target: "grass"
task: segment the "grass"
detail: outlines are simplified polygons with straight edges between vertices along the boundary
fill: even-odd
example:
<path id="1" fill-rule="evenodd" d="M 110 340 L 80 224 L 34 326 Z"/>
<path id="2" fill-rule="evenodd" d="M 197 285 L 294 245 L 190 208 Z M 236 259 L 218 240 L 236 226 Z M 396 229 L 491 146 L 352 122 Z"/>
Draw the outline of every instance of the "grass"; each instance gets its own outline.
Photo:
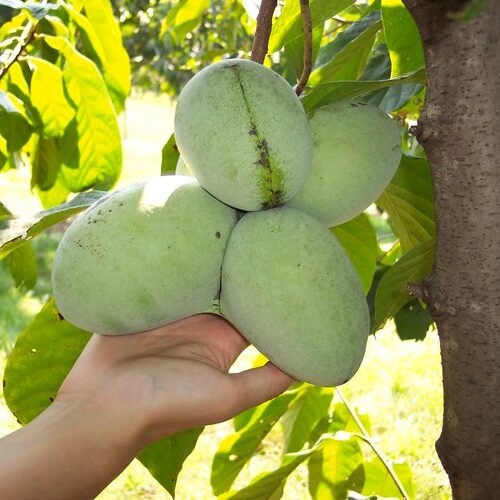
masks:
<path id="1" fill-rule="evenodd" d="M 436 332 L 430 331 L 423 342 L 400 342 L 390 323 L 385 329 L 369 340 L 366 357 L 360 370 L 353 379 L 341 388 L 342 392 L 358 410 L 370 416 L 373 437 L 384 453 L 393 459 L 403 459 L 409 462 L 414 476 L 416 498 L 434 500 L 451 498 L 448 480 L 436 455 L 434 444 L 440 433 L 442 413 L 442 391 L 439 346 Z M 168 99 L 148 94 L 129 99 L 126 112 L 120 119 L 124 140 L 124 170 L 119 186 L 144 178 L 160 174 L 161 148 L 172 132 L 173 107 Z M 40 276 L 36 288 L 26 295 L 14 289 L 6 270 L 0 261 L 0 336 L 4 349 L 8 350 L 17 334 L 40 308 L 50 290 L 49 278 L 52 257 L 60 234 L 48 233 L 35 240 L 39 260 Z M 210 488 L 211 459 L 222 437 L 233 430 L 229 422 L 205 428 L 194 452 L 188 459 L 179 478 L 177 496 L 182 500 L 201 500 L 214 498 Z M 98 496 L 98 500 L 133 499 L 163 499 L 168 496 L 138 461 L 134 462 Z M 30 196 L 28 174 L 24 171 L 9 171 L 0 175 L 0 197 L 15 212 L 31 212 L 40 206 L 35 197 Z M 240 486 L 260 471 L 267 470 L 277 462 L 279 454 L 275 436 L 268 440 L 239 481 Z M 285 490 L 285 500 L 308 499 L 305 468 L 301 467 L 292 476 Z M 18 425 L 1 398 L 0 403 L 0 436 L 15 430 Z M 5 361 L 2 357 L 0 364 L 1 370 Z"/>

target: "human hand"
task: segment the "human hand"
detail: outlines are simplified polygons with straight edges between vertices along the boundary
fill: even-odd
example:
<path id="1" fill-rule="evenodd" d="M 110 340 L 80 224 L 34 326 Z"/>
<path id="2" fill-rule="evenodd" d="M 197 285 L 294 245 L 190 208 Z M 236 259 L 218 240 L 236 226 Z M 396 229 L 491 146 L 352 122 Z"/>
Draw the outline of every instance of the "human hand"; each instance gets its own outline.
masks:
<path id="1" fill-rule="evenodd" d="M 139 436 L 141 447 L 162 437 L 184 430 L 225 420 L 248 408 L 278 395 L 290 385 L 293 379 L 269 363 L 263 367 L 252 369 L 239 373 L 227 374 L 230 367 L 248 343 L 226 320 L 211 314 L 201 314 L 146 332 L 122 336 L 110 336 L 94 335 L 89 342 L 61 387 L 56 402 L 68 403 L 84 400 L 91 402 L 115 420 L 117 428 L 123 432 L 131 424 L 135 427 L 129 430 L 130 434 Z"/>

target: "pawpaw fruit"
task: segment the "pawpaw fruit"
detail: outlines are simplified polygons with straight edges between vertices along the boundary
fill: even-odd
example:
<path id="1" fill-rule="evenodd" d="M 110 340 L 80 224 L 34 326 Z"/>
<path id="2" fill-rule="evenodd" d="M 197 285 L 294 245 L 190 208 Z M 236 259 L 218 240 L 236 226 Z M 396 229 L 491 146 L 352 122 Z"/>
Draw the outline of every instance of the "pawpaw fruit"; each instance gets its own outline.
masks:
<path id="1" fill-rule="evenodd" d="M 359 279 L 345 251 L 331 231 L 310 215 L 290 207 L 279 207 L 273 209 L 245 214 L 235 226 L 229 238 L 222 268 L 220 308 L 222 314 L 262 353 L 281 369 L 297 379 L 324 386 L 335 386 L 344 383 L 355 374 L 363 358 L 369 332 L 369 312 Z"/>
<path id="2" fill-rule="evenodd" d="M 211 310 L 220 288 L 220 271 L 227 240 L 236 220 L 236 211 L 221 203 L 200 187 L 194 178 L 183 176 L 164 176 L 128 186 L 109 194 L 90 207 L 75 220 L 64 234 L 56 252 L 52 273 L 52 284 L 57 307 L 64 318 L 80 328 L 102 334 L 123 334 L 147 330 L 198 313 Z"/>
<path id="3" fill-rule="evenodd" d="M 181 91 L 177 102 L 174 123 L 174 132 L 177 146 L 189 169 L 207 191 L 226 204 L 244 211 L 254 211 L 281 205 L 295 196 L 303 185 L 309 172 L 312 154 L 312 146 L 308 120 L 300 101 L 287 81 L 270 69 L 251 61 L 239 59 L 229 59 L 212 64 L 193 77 Z"/>
<path id="4" fill-rule="evenodd" d="M 342 101 L 317 108 L 310 117 L 310 121 L 313 145 L 313 158 L 310 174 L 298 195 L 287 204 L 292 207 L 303 210 L 316 217 L 329 227 L 341 224 L 360 214 L 380 196 L 396 172 L 401 156 L 401 138 L 400 127 L 389 116 L 373 105 Z"/>

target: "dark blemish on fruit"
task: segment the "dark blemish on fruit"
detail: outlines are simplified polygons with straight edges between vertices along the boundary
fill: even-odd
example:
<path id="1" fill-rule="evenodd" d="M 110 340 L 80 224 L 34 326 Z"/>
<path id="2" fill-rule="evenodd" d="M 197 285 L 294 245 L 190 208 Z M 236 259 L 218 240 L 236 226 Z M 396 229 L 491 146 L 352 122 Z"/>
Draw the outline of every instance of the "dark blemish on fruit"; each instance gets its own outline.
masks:
<path id="1" fill-rule="evenodd" d="M 58 313 L 58 319 L 62 321 L 65 319 L 61 313 L 59 311 Z"/>
<path id="2" fill-rule="evenodd" d="M 53 402 L 54 400 L 54 398 L 52 397 L 50 397 L 48 398 L 50 402 Z"/>
<path id="3" fill-rule="evenodd" d="M 219 238 L 220 240 L 221 234 L 218 230 L 215 234 L 215 236 L 218 240 Z"/>
<path id="4" fill-rule="evenodd" d="M 264 168 L 270 169 L 271 168 L 269 151 L 269 147 L 268 143 L 266 139 L 259 139 L 256 144 L 257 149 L 259 153 L 259 160 L 257 160 L 257 164 Z"/>

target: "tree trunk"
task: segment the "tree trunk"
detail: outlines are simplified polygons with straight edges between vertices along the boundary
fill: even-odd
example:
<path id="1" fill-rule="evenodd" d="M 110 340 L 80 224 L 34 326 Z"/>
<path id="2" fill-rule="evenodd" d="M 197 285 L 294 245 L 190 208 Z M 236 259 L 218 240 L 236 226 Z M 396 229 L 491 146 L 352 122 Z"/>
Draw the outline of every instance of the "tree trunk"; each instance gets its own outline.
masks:
<path id="1" fill-rule="evenodd" d="M 426 60 L 428 87 L 426 101 L 419 125 L 419 139 L 426 151 L 431 167 L 434 184 L 437 219 L 437 243 L 435 268 L 425 286 L 426 301 L 438 327 L 442 355 L 444 394 L 444 419 L 442 433 L 436 445 L 439 456 L 449 476 L 454 498 L 461 500 L 500 499 L 500 103 L 500 1 L 490 0 L 481 14 L 471 21 L 453 20 L 450 15 L 468 2 L 453 0 L 404 0 L 421 32 Z"/>

